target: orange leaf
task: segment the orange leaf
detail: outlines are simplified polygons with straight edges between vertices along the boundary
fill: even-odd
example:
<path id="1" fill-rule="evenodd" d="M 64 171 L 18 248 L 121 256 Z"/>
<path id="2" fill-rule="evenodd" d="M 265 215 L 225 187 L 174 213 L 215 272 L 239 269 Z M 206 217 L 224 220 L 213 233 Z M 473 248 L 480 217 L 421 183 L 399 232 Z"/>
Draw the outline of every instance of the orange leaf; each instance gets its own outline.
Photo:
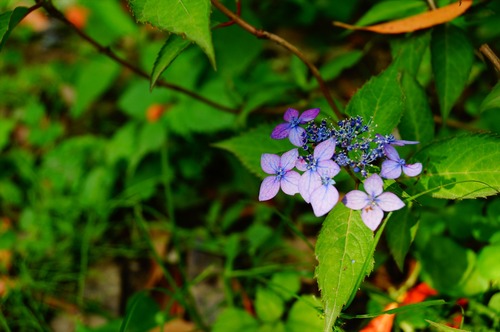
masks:
<path id="1" fill-rule="evenodd" d="M 374 32 L 382 34 L 396 34 L 410 32 L 431 27 L 437 25 L 450 21 L 464 13 L 472 4 L 472 0 L 461 0 L 441 8 L 405 18 L 384 23 L 365 27 L 360 27 L 338 22 L 333 22 L 334 25 L 348 29 L 355 30 L 362 30 Z"/>

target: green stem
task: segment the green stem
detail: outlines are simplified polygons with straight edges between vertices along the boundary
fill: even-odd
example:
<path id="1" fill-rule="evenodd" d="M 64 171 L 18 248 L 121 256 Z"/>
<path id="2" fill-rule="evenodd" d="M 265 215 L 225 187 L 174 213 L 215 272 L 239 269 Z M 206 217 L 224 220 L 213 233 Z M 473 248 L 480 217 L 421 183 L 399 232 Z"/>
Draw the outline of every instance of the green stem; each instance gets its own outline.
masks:
<path id="1" fill-rule="evenodd" d="M 4 315 L 2 310 L 0 310 L 0 322 L 4 331 L 8 332 L 12 332 L 11 331 L 7 323 Z"/>

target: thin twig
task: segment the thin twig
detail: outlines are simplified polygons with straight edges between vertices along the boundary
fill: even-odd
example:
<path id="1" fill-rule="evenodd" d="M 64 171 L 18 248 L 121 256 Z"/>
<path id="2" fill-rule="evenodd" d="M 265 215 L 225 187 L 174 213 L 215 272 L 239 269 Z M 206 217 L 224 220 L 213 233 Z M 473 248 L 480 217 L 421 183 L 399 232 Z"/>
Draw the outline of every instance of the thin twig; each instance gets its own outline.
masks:
<path id="1" fill-rule="evenodd" d="M 431 10 L 436 10 L 437 8 L 435 3 L 434 0 L 427 0 L 427 2 Z"/>
<path id="2" fill-rule="evenodd" d="M 51 17 L 55 18 L 71 28 L 83 39 L 89 43 L 101 53 L 143 78 L 150 80 L 150 75 L 144 71 L 116 55 L 111 49 L 100 44 L 95 40 L 77 27 L 66 18 L 63 13 L 62 13 L 49 2 L 46 2 L 42 0 L 35 0 L 39 6 L 43 7 Z M 186 95 L 201 102 L 220 110 L 231 113 L 238 113 L 238 111 L 229 107 L 220 104 L 195 93 L 182 87 L 162 80 L 158 80 L 156 85 L 185 94 Z"/>
<path id="3" fill-rule="evenodd" d="M 487 45 L 486 43 L 481 45 L 479 49 L 482 54 L 490 61 L 498 73 L 500 73 L 500 60 L 494 51 L 490 48 L 488 44 Z"/>
<path id="4" fill-rule="evenodd" d="M 238 25 L 258 38 L 271 40 L 288 50 L 295 55 L 308 67 L 312 74 L 319 83 L 320 89 L 328 103 L 339 120 L 345 118 L 336 105 L 329 91 L 329 90 L 318 69 L 313 63 L 309 61 L 306 57 L 298 48 L 281 37 L 269 32 L 257 28 L 247 22 L 223 5 L 217 0 L 211 0 L 213 6 L 219 10 Z"/>

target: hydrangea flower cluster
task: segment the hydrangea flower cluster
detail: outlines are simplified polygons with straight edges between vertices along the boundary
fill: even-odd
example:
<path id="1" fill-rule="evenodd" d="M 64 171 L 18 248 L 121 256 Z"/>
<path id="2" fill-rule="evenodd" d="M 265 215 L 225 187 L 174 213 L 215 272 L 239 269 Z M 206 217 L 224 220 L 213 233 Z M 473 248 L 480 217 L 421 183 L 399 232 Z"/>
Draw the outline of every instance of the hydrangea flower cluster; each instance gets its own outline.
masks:
<path id="1" fill-rule="evenodd" d="M 263 154 L 261 158 L 261 167 L 269 176 L 264 179 L 260 188 L 259 201 L 271 200 L 281 189 L 285 194 L 292 195 L 299 193 L 306 202 L 310 203 L 316 216 L 322 216 L 329 212 L 339 201 L 339 193 L 335 187 L 334 177 L 339 173 L 342 167 L 350 168 L 355 173 L 359 173 L 364 179 L 364 188 L 366 192 L 354 190 L 346 194 L 342 201 L 348 208 L 361 211 L 362 220 L 371 230 L 375 230 L 382 220 L 385 212 L 395 211 L 404 207 L 403 201 L 391 192 L 383 192 L 383 178 L 396 179 L 403 173 L 407 176 L 418 176 L 422 170 L 422 163 L 408 164 L 399 155 L 394 146 L 402 146 L 408 144 L 419 144 L 415 141 L 398 140 L 392 135 L 373 134 L 369 124 L 365 124 L 360 116 L 339 121 L 336 127 L 323 119 L 319 124 L 313 122 L 321 110 L 317 109 L 307 110 L 301 114 L 296 109 L 288 109 L 284 115 L 285 122 L 276 126 L 271 134 L 271 138 L 284 139 L 288 137 L 291 143 L 297 147 L 280 156 L 273 154 Z M 383 158 L 380 168 L 380 175 L 372 172 L 377 169 L 376 163 Z M 299 154 L 299 148 L 304 152 Z"/>

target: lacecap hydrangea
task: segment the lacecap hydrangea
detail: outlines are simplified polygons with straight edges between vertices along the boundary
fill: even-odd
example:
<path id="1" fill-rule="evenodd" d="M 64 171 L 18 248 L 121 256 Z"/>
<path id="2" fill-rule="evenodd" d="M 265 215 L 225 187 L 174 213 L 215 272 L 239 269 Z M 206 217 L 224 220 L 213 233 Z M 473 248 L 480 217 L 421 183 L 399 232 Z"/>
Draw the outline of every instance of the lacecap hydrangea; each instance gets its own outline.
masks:
<path id="1" fill-rule="evenodd" d="M 318 124 L 314 122 L 321 109 L 306 110 L 301 114 L 297 110 L 289 108 L 284 115 L 285 123 L 278 124 L 270 134 L 273 139 L 288 139 L 296 147 L 280 156 L 275 154 L 263 154 L 261 158 L 261 166 L 264 172 L 270 174 L 262 182 L 259 194 L 259 201 L 271 200 L 281 189 L 285 194 L 292 195 L 299 193 L 304 200 L 311 205 L 316 216 L 324 216 L 339 202 L 339 195 L 334 178 L 340 171 L 342 167 L 350 169 L 364 178 L 364 191 L 354 190 L 346 194 L 342 200 L 344 205 L 354 210 L 361 210 L 362 221 L 372 230 L 376 230 L 383 218 L 384 213 L 400 209 L 406 206 L 399 197 L 392 193 L 383 191 L 383 179 L 397 179 L 403 174 L 410 177 L 419 175 L 422 170 L 422 163 L 409 164 L 399 156 L 395 146 L 420 143 L 415 141 L 398 140 L 392 135 L 374 134 L 370 124 L 365 123 L 361 116 L 338 121 L 335 125 L 324 120 Z M 380 169 L 380 175 L 372 171 Z"/>

